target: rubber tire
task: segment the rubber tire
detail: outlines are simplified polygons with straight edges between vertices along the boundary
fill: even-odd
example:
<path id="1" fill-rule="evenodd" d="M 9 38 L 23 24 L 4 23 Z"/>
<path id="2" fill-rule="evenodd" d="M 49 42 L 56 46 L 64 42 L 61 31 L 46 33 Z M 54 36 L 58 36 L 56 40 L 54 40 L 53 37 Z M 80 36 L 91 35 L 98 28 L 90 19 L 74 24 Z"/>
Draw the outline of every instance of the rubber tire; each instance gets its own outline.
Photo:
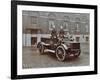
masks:
<path id="1" fill-rule="evenodd" d="M 58 46 L 56 50 L 56 56 L 58 60 L 62 62 L 63 61 L 66 59 L 66 52 L 63 46 Z M 60 58 L 58 54 L 58 50 L 60 50 L 63 54 L 62 60 L 61 58 Z"/>

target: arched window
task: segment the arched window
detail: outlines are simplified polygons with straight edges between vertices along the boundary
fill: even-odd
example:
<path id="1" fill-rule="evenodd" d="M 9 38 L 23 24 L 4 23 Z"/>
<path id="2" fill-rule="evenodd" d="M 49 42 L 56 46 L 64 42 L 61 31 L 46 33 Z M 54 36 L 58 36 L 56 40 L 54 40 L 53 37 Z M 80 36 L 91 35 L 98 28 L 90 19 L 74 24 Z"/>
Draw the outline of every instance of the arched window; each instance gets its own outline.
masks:
<path id="1" fill-rule="evenodd" d="M 75 22 L 76 28 L 76 32 L 79 33 L 80 31 L 79 27 L 80 29 L 80 18 L 76 17 Z"/>
<path id="2" fill-rule="evenodd" d="M 88 17 L 87 16 L 83 16 L 82 21 L 83 21 L 86 33 L 90 32 L 89 31 L 89 24 Z"/>
<path id="3" fill-rule="evenodd" d="M 85 27 L 86 31 L 87 34 L 89 31 L 89 25 L 86 23 Z"/>
<path id="4" fill-rule="evenodd" d="M 64 16 L 63 25 L 65 31 L 69 31 L 69 24 L 70 20 L 69 16 Z"/>
<path id="5" fill-rule="evenodd" d="M 30 16 L 31 18 L 31 24 L 37 24 L 37 16 Z"/>
<path id="6" fill-rule="evenodd" d="M 48 16 L 49 29 L 49 30 L 53 30 L 52 29 L 54 25 L 56 28 L 55 23 L 55 19 L 56 15 L 53 13 L 49 13 Z"/>

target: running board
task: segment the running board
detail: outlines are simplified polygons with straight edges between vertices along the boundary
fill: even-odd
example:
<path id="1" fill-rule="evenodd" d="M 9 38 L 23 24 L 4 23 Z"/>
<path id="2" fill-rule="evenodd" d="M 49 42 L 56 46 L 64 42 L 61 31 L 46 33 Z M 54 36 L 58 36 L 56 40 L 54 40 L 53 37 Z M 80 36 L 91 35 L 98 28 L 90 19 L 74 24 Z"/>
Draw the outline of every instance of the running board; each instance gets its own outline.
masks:
<path id="1" fill-rule="evenodd" d="M 44 52 L 48 52 L 55 53 L 55 51 L 54 50 L 46 49 L 45 48 Z"/>

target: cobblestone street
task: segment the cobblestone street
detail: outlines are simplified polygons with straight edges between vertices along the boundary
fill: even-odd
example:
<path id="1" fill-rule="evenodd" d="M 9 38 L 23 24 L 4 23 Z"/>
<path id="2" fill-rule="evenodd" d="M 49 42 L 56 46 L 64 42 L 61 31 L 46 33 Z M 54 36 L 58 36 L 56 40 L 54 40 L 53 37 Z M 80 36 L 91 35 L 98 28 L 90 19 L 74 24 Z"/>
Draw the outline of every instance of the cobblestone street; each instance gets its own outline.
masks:
<path id="1" fill-rule="evenodd" d="M 68 58 L 63 62 L 58 61 L 55 55 L 55 54 L 50 53 L 46 53 L 42 55 L 40 55 L 37 49 L 38 48 L 28 47 L 23 47 L 22 61 L 23 65 L 22 63 L 23 68 L 40 68 L 55 67 L 66 67 L 71 66 L 69 67 L 74 66 L 84 66 L 89 65 L 89 44 L 81 44 L 81 55 L 77 58 L 72 58 L 74 57 Z"/>

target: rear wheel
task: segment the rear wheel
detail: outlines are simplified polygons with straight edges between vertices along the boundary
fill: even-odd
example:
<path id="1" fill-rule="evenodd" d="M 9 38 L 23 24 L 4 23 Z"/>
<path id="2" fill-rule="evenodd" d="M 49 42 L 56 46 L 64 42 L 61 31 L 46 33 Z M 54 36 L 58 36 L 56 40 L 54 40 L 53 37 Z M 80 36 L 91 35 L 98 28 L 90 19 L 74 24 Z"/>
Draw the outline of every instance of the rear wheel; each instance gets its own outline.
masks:
<path id="1" fill-rule="evenodd" d="M 39 45 L 39 50 L 40 54 L 43 54 L 44 52 L 44 47 L 41 43 L 41 45 Z"/>
<path id="2" fill-rule="evenodd" d="M 56 56 L 59 61 L 64 61 L 66 57 L 66 52 L 63 46 L 58 46 L 56 50 Z"/>

